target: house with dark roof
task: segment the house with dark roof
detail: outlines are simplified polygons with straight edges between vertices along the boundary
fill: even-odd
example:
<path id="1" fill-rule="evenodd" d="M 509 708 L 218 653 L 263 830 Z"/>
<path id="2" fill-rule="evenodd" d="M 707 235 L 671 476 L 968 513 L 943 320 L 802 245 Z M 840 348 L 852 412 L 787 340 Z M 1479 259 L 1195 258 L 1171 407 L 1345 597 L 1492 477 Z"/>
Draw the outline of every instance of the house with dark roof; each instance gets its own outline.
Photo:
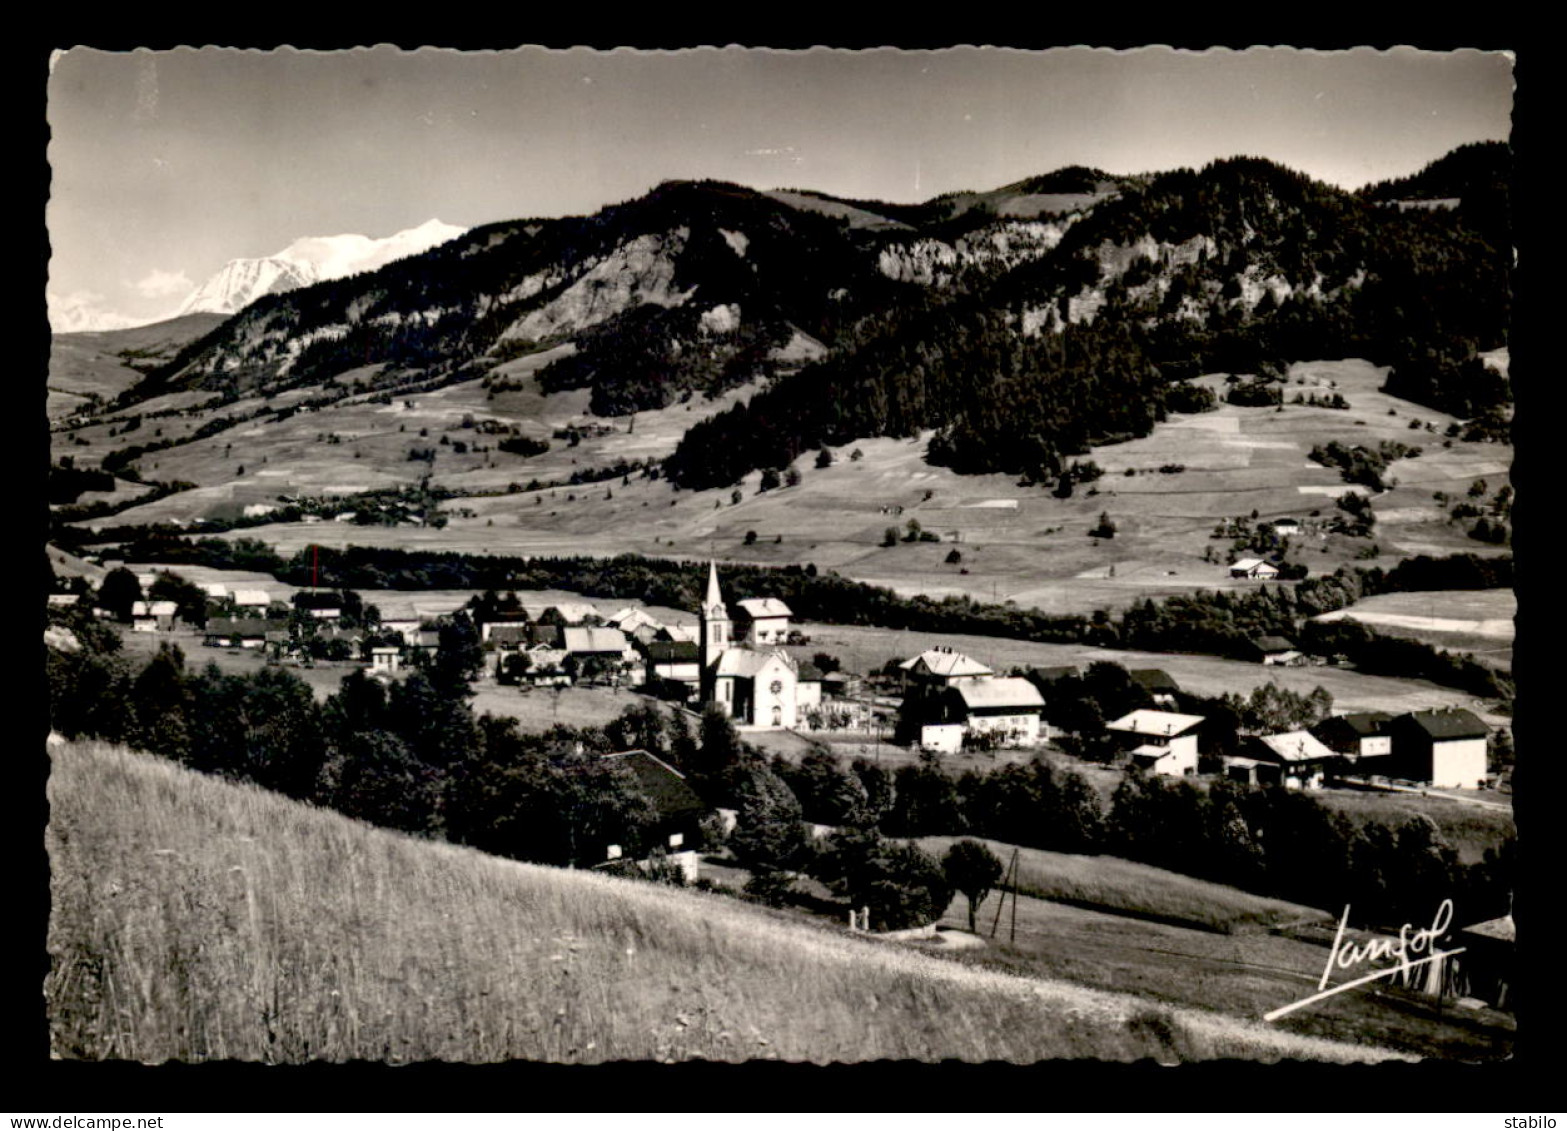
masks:
<path id="1" fill-rule="evenodd" d="M 1487 750 L 1490 728 L 1467 708 L 1449 708 L 1409 713 L 1395 718 L 1387 725 L 1392 737 L 1392 768 L 1389 775 L 1442 788 L 1476 789 L 1482 787 L 1487 777 Z"/>
<path id="2" fill-rule="evenodd" d="M 261 648 L 267 643 L 268 622 L 260 618 L 209 618 L 204 630 L 204 645 L 211 647 L 228 647 Z"/>
<path id="3" fill-rule="evenodd" d="M 1305 658 L 1292 642 L 1282 637 L 1269 635 L 1253 639 L 1250 643 L 1254 658 L 1265 665 L 1285 665 L 1292 666 L 1300 664 Z"/>
<path id="4" fill-rule="evenodd" d="M 1162 708 L 1173 709 L 1177 706 L 1176 696 L 1180 693 L 1180 687 L 1173 677 L 1161 669 L 1138 669 L 1127 672 L 1131 679 L 1149 693 L 1155 705 Z"/>
<path id="5" fill-rule="evenodd" d="M 486 648 L 514 650 L 526 647 L 530 642 L 530 625 L 524 622 L 501 623 L 486 622 L 482 639 Z"/>
<path id="6" fill-rule="evenodd" d="M 638 749 L 600 756 L 605 761 L 620 765 L 630 772 L 637 790 L 652 806 L 654 817 L 649 833 L 650 839 L 671 851 L 689 850 L 701 847 L 700 821 L 712 811 L 691 786 L 682 773 L 647 751 Z"/>
<path id="7" fill-rule="evenodd" d="M 1389 764 L 1388 759 L 1392 752 L 1392 737 L 1387 725 L 1394 717 L 1386 712 L 1372 711 L 1332 716 L 1309 728 L 1316 738 L 1339 754 L 1345 769 L 1359 774 L 1384 774 Z"/>
<path id="8" fill-rule="evenodd" d="M 664 682 L 682 684 L 689 693 L 698 690 L 701 682 L 700 647 L 694 642 L 671 642 L 655 641 L 643 645 L 645 664 L 644 683 L 649 684 Z"/>

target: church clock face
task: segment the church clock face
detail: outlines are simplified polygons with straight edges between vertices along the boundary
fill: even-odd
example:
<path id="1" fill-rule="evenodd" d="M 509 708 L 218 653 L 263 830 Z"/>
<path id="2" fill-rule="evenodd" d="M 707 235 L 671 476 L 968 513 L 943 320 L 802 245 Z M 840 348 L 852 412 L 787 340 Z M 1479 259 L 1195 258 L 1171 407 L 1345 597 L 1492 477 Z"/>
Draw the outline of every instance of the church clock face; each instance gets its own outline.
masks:
<path id="1" fill-rule="evenodd" d="M 770 685 L 771 692 L 775 695 L 781 694 L 783 687 L 782 681 L 778 680 L 774 680 Z"/>

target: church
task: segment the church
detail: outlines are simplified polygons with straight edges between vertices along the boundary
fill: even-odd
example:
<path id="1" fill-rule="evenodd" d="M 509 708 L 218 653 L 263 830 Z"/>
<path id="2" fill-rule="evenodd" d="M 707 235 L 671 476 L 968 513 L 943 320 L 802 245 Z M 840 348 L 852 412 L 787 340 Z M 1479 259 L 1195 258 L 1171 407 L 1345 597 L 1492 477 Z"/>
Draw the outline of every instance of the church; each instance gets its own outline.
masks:
<path id="1" fill-rule="evenodd" d="M 699 643 L 702 703 L 717 704 L 739 727 L 758 729 L 794 729 L 799 723 L 799 664 L 783 648 L 760 648 L 759 643 L 779 639 L 778 622 L 781 617 L 786 632 L 789 610 L 780 602 L 770 599 L 766 618 L 753 619 L 745 643 L 735 643 L 734 624 L 720 590 L 715 563 L 710 563 L 710 576 L 700 614 Z"/>

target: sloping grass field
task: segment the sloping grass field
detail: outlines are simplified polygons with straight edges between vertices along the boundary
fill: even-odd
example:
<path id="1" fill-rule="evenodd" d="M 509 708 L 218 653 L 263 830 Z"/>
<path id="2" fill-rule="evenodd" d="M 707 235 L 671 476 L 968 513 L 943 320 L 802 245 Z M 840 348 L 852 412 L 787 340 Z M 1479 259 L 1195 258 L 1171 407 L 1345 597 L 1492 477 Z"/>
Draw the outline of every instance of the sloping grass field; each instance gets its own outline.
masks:
<path id="1" fill-rule="evenodd" d="M 1249 933 L 1283 924 L 1332 919 L 1326 911 L 1248 893 L 1239 889 L 1175 873 L 1152 866 L 1108 856 L 1085 856 L 1021 847 L 1018 851 L 1017 891 L 1034 897 L 1226 934 Z M 920 845 L 940 859 L 958 839 L 976 840 L 990 848 L 1006 865 L 1015 847 L 1010 844 L 973 837 L 932 836 L 918 839 Z"/>
<path id="2" fill-rule="evenodd" d="M 1399 1054 L 1291 1034 L 1199 1010 L 1155 1005 L 1143 998 L 963 966 L 751 907 L 722 896 L 502 861 L 467 849 L 398 836 L 123 749 L 89 743 L 57 745 L 49 788 L 53 909 L 48 938 L 52 966 L 46 984 L 53 1051 L 58 1057 L 162 1062 L 172 1059 L 450 1061 L 782 1060 L 1138 1058 L 1385 1059 Z"/>

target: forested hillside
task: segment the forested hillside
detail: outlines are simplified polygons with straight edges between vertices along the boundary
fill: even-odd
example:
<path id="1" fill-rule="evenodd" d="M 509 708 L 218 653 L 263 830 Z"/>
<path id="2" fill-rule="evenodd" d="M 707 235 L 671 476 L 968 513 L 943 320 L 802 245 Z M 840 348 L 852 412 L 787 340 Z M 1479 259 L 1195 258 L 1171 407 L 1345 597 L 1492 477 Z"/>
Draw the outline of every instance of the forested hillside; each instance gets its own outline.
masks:
<path id="1" fill-rule="evenodd" d="M 150 373 L 123 403 L 187 387 L 230 396 L 325 384 L 345 395 L 480 377 L 512 358 L 568 341 L 576 347 L 539 371 L 543 392 L 588 387 L 592 412 L 621 416 L 764 379 L 766 391 L 692 428 L 665 468 L 678 486 L 721 487 L 758 468 L 779 467 L 813 448 L 861 437 L 938 431 L 928 458 L 962 471 L 1004 471 L 1047 482 L 1091 444 L 1145 434 L 1168 413 L 1206 407 L 1179 381 L 1208 371 L 1247 375 L 1264 387 L 1292 360 L 1354 356 L 1392 367 L 1387 391 L 1503 430 L 1508 381 L 1477 356 L 1505 345 L 1510 312 L 1509 149 L 1500 143 L 1459 149 L 1414 177 L 1350 194 L 1261 159 L 1239 158 L 1137 178 L 1069 168 L 984 193 L 953 193 L 918 206 L 844 200 L 798 191 L 765 193 L 718 182 L 674 182 L 592 216 L 487 225 L 430 252 L 371 273 L 263 298 Z"/>

